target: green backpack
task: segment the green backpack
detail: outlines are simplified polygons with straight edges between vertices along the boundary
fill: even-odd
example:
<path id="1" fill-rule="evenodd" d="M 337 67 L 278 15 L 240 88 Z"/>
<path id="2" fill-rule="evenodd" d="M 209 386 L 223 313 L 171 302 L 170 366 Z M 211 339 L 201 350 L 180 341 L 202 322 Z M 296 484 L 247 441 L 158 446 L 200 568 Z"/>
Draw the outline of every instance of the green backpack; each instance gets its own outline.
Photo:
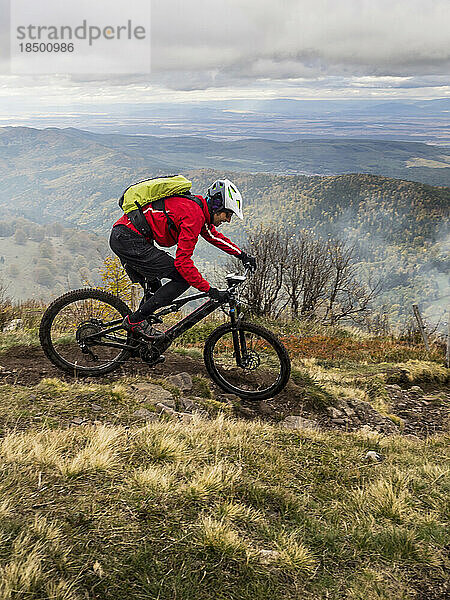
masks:
<path id="1" fill-rule="evenodd" d="M 119 206 L 129 218 L 131 222 L 140 233 L 146 237 L 154 237 L 146 220 L 142 209 L 147 205 L 151 203 L 159 210 L 163 211 L 168 221 L 169 229 L 173 236 L 176 228 L 174 223 L 165 210 L 164 200 L 169 197 L 175 196 L 179 196 L 191 199 L 203 209 L 203 204 L 201 200 L 189 193 L 192 185 L 191 181 L 181 175 L 174 175 L 170 176 L 161 176 L 141 181 L 129 186 L 124 192 L 119 200 Z"/>

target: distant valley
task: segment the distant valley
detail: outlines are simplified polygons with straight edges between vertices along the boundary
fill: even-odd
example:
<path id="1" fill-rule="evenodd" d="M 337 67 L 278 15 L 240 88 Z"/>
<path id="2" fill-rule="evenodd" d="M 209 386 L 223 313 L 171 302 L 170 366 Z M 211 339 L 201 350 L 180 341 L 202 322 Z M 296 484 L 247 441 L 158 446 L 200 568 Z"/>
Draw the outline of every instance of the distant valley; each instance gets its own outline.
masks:
<path id="1" fill-rule="evenodd" d="M 251 138 L 260 138 L 282 141 L 290 141 L 298 139 L 356 139 L 424 142 L 444 146 L 450 143 L 449 119 L 450 99 L 446 98 L 427 100 L 399 99 L 391 100 L 384 98 L 370 99 L 322 100 L 318 99 L 300 100 L 291 98 L 210 100 L 178 102 L 143 102 L 135 103 L 103 101 L 101 107 L 88 101 L 78 108 L 73 106 L 69 112 L 65 106 L 47 104 L 45 112 L 33 102 L 27 102 L 25 115 L 19 110 L 15 115 L 14 108 L 8 100 L 0 98 L 0 127 L 15 124 L 39 128 L 52 127 L 85 129 L 97 133 L 136 135 L 177 136 L 187 135 L 213 139 L 240 140 Z"/>
<path id="2" fill-rule="evenodd" d="M 235 221 L 225 231 L 239 243 L 244 243 L 247 230 L 260 224 L 281 223 L 293 229 L 308 228 L 316 235 L 338 237 L 355 246 L 363 277 L 381 278 L 384 291 L 378 302 L 384 303 L 395 321 L 407 318 L 412 303 L 419 302 L 430 315 L 442 314 L 448 301 L 449 241 L 448 226 L 449 188 L 443 186 L 450 168 L 430 164 L 448 159 L 445 148 L 405 142 L 378 142 L 363 140 L 277 142 L 272 140 L 251 140 L 221 143 L 199 138 L 166 138 L 92 134 L 77 130 L 0 128 L 0 179 L 3 191 L 0 201 L 0 220 L 6 225 L 0 229 L 0 275 L 9 285 L 14 298 L 45 297 L 83 282 L 90 274 L 92 280 L 98 280 L 98 269 L 108 249 L 106 236 L 112 224 L 120 215 L 117 200 L 124 188 L 134 181 L 161 173 L 182 172 L 192 179 L 194 192 L 204 193 L 211 181 L 225 175 L 233 179 L 242 191 L 246 202 L 244 228 Z M 325 173 L 343 170 L 353 164 L 358 171 L 425 173 L 425 179 L 437 177 L 439 187 L 375 174 L 354 173 L 335 175 Z M 226 257 L 219 252 L 212 253 L 200 242 L 195 254 L 198 265 L 206 273 L 213 273 L 216 264 Z M 85 229 L 91 237 L 88 254 L 73 229 L 57 236 L 52 232 L 51 222 L 58 222 L 61 228 Z M 26 233 L 24 244 L 7 225 L 11 219 Z M 21 217 L 35 224 L 38 239 L 33 239 L 33 225 L 16 223 Z M 429 166 L 405 167 L 415 161 Z M 308 173 L 323 172 L 319 175 L 296 174 L 297 170 Z M 43 243 L 46 239 L 53 247 L 49 250 Z M 66 256 L 67 241 L 71 248 Z"/>
<path id="3" fill-rule="evenodd" d="M 100 221 L 85 220 L 85 213 L 96 212 L 107 220 L 112 214 L 113 199 L 119 197 L 125 187 L 134 181 L 164 173 L 184 172 L 206 168 L 217 170 L 224 174 L 232 172 L 281 174 L 286 175 L 336 175 L 350 173 L 368 173 L 442 186 L 450 183 L 450 148 L 413 142 L 399 142 L 364 140 L 299 140 L 288 142 L 260 139 L 219 142 L 204 138 L 186 136 L 175 138 L 147 136 L 131 136 L 99 134 L 73 129 L 48 129 L 40 130 L 18 127 L 0 129 L 0 179 L 3 193 L 0 198 L 0 210 L 11 211 L 10 199 L 14 199 L 12 210 L 32 220 L 60 220 L 62 212 L 66 221 L 77 226 L 89 226 L 103 232 L 108 226 Z"/>

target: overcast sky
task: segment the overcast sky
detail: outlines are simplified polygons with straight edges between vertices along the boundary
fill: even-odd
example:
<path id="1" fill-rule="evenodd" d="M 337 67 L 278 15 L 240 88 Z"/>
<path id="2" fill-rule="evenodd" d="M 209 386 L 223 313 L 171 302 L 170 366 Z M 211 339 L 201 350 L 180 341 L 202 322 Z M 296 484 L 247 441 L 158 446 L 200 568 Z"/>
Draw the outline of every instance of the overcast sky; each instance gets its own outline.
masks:
<path id="1" fill-rule="evenodd" d="M 450 0 L 152 0 L 152 72 L 148 74 L 120 75 L 53 75 L 39 76 L 9 75 L 7 49 L 9 29 L 9 0 L 0 0 L 0 110 L 10 109 L 14 113 L 33 104 L 39 106 L 58 104 L 76 106 L 120 102 L 170 102 L 216 100 L 236 98 L 441 98 L 449 95 L 448 78 L 450 63 Z"/>

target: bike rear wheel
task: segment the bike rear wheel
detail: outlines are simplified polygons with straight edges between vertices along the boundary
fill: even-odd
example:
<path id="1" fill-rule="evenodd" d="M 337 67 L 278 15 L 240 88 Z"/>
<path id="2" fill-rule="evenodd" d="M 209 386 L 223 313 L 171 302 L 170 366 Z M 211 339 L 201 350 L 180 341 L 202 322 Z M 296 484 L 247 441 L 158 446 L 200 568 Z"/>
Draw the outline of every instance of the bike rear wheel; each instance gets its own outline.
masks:
<path id="1" fill-rule="evenodd" d="M 73 376 L 100 376 L 118 369 L 130 356 L 129 350 L 101 345 L 105 342 L 131 344 L 131 336 L 122 329 L 93 339 L 90 336 L 100 333 L 110 322 L 122 320 L 124 316 L 130 313 L 129 307 L 117 297 L 101 290 L 91 289 L 82 289 L 69 292 L 55 300 L 47 309 L 43 316 L 40 327 L 40 342 L 45 354 L 54 365 Z"/>
<path id="2" fill-rule="evenodd" d="M 289 356 L 284 346 L 273 333 L 262 327 L 250 323 L 242 322 L 234 331 L 231 323 L 222 325 L 212 332 L 206 341 L 204 351 L 204 359 L 206 368 L 212 380 L 226 392 L 231 393 L 248 400 L 261 400 L 270 398 L 281 392 L 289 380 L 291 367 Z M 241 366 L 239 366 L 236 354 L 236 339 L 238 339 L 238 352 L 241 356 Z"/>

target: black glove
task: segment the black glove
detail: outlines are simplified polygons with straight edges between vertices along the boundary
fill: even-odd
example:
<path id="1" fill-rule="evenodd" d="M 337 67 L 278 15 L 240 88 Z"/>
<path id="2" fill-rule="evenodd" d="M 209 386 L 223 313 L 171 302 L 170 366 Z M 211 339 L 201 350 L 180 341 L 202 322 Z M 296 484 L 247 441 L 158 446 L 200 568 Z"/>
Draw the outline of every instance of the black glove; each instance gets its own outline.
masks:
<path id="1" fill-rule="evenodd" d="M 251 256 L 244 252 L 242 252 L 238 257 L 246 268 L 249 268 L 253 273 L 256 269 L 257 265 L 255 257 Z"/>
<path id="2" fill-rule="evenodd" d="M 229 298 L 228 292 L 226 291 L 222 291 L 216 288 L 212 287 L 209 288 L 208 294 L 210 298 L 216 301 L 222 302 L 226 302 Z"/>

